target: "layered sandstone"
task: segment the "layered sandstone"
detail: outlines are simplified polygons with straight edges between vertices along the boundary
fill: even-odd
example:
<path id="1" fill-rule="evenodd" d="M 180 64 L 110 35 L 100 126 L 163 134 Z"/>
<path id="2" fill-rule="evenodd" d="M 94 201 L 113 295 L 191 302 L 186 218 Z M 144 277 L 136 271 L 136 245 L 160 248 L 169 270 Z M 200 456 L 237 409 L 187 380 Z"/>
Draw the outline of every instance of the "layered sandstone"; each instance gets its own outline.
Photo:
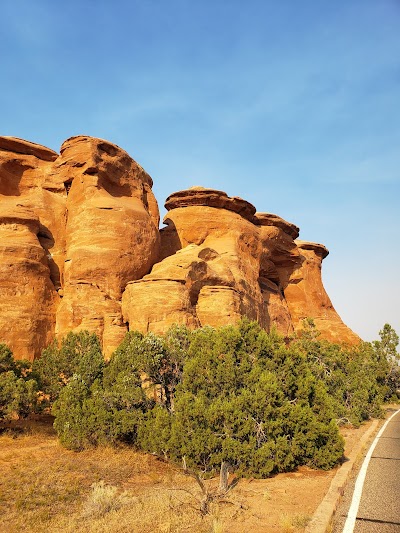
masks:
<path id="1" fill-rule="evenodd" d="M 358 342 L 359 338 L 344 325 L 331 304 L 322 285 L 321 270 L 322 253 L 319 265 L 309 257 L 308 251 L 315 250 L 317 245 L 298 242 L 299 228 L 276 215 L 269 213 L 256 213 L 254 206 L 237 197 L 230 198 L 224 192 L 198 187 L 172 194 L 167 200 L 165 206 L 169 211 L 164 220 L 166 227 L 161 230 L 161 261 L 153 267 L 152 272 L 140 280 L 128 284 L 123 296 L 123 315 L 132 330 L 163 332 L 174 323 L 182 323 L 192 327 L 208 325 L 218 326 L 237 322 L 243 316 L 256 320 L 268 331 L 273 326 L 286 336 L 302 328 L 304 318 L 312 317 L 326 339 Z"/>
<path id="2" fill-rule="evenodd" d="M 262 309 L 262 298 L 258 283 L 260 258 L 262 250 L 257 227 L 251 222 L 256 208 L 240 198 L 230 198 L 223 192 L 196 187 L 171 195 L 166 202 L 166 208 L 170 210 L 164 221 L 167 225 L 166 230 L 161 230 L 162 254 L 165 258 L 152 269 L 151 273 L 138 282 L 128 284 L 123 297 L 123 313 L 129 325 L 142 330 L 164 331 L 176 321 L 192 326 L 216 326 L 237 322 L 242 316 L 261 321 Z M 179 296 L 176 302 L 169 298 L 167 305 L 157 305 L 159 293 L 167 291 Z"/>
<path id="3" fill-rule="evenodd" d="M 1 341 L 10 345 L 17 357 L 25 359 L 31 359 L 40 355 L 42 349 L 50 343 L 53 337 L 57 296 L 50 278 L 50 271 L 46 252 L 39 240 L 40 223 L 36 214 L 21 206 L 15 206 L 13 202 L 2 201 L 0 209 L 0 323 Z"/>
<path id="4" fill-rule="evenodd" d="M 327 253 L 325 246 L 298 240 L 300 228 L 271 213 L 256 213 L 255 207 L 245 200 L 217 190 L 195 187 L 172 194 L 166 201 L 165 228 L 158 230 L 159 214 L 150 176 L 121 148 L 104 140 L 78 135 L 65 141 L 59 154 L 43 146 L 16 138 L 0 137 L 0 341 L 10 345 L 17 357 L 33 359 L 56 337 L 63 337 L 67 332 L 85 329 L 100 335 L 106 355 L 110 354 L 122 340 L 128 328 L 163 333 L 174 323 L 195 327 L 234 324 L 243 316 L 256 320 L 267 330 L 275 327 L 288 336 L 301 329 L 303 318 L 313 318 L 323 337 L 342 342 L 358 342 L 358 337 L 342 323 L 323 287 L 320 264 Z"/>
<path id="5" fill-rule="evenodd" d="M 330 253 L 324 245 L 300 240 L 295 241 L 299 254 L 300 260 L 296 269 L 291 274 L 289 282 L 285 290 L 285 295 L 295 331 L 302 329 L 304 319 L 313 318 L 316 327 L 321 333 L 322 337 L 335 342 L 355 343 L 359 341 L 359 337 L 342 322 L 323 286 L 321 272 L 323 259 Z"/>
<path id="6" fill-rule="evenodd" d="M 66 204 L 67 212 L 65 258 L 63 281 L 63 296 L 57 312 L 56 334 L 63 337 L 67 332 L 85 329 L 96 332 L 102 339 L 105 350 L 108 354 L 119 345 L 127 331 L 121 315 L 121 298 L 127 282 L 138 279 L 148 272 L 158 257 L 159 252 L 158 209 L 151 189 L 153 180 L 123 149 L 105 141 L 82 136 L 69 139 L 61 146 L 61 154 L 54 164 L 55 171 L 61 176 L 68 189 Z"/>
<path id="7" fill-rule="evenodd" d="M 285 296 L 285 292 L 291 273 L 299 263 L 299 253 L 294 240 L 299 234 L 299 228 L 274 214 L 266 213 L 256 213 L 254 222 L 259 228 L 259 233 L 263 252 L 261 257 L 259 282 L 264 304 L 264 324 L 268 331 L 274 325 L 281 334 L 290 335 L 294 331 L 292 319 Z"/>
<path id="8" fill-rule="evenodd" d="M 2 236 L 2 246 L 0 298 L 8 304 L 2 308 L 1 341 L 11 345 L 17 357 L 35 358 L 56 335 L 63 336 L 69 331 L 85 329 L 98 333 L 107 355 L 121 342 L 127 330 L 121 311 L 121 295 L 128 281 L 140 278 L 147 273 L 159 256 L 158 207 L 151 189 L 153 180 L 122 148 L 102 140 L 80 136 L 69 139 L 62 145 L 60 155 L 45 147 L 14 138 L 0 137 L 0 217 Z M 29 218 L 19 217 L 18 227 L 9 224 L 11 208 L 20 209 L 25 208 L 31 217 L 24 227 L 21 221 Z M 40 289 L 32 289 L 30 298 L 28 289 L 21 292 L 21 283 L 25 287 L 40 285 Z M 44 266 L 39 273 L 37 262 Z M 33 273 L 19 276 L 20 271 Z M 30 248 L 25 244 L 29 234 Z M 32 323 L 26 326 L 29 315 Z"/>
<path id="9" fill-rule="evenodd" d="M 0 137 L 0 327 L 1 336 L 0 341 L 9 344 L 18 358 L 32 359 L 40 355 L 42 349 L 49 344 L 54 335 L 55 314 L 59 297 L 53 286 L 57 282 L 59 269 L 54 258 L 58 261 L 59 265 L 63 264 L 65 202 L 63 196 L 64 186 L 51 171 L 53 162 L 59 157 L 57 153 L 43 146 L 20 139 L 9 137 Z"/>

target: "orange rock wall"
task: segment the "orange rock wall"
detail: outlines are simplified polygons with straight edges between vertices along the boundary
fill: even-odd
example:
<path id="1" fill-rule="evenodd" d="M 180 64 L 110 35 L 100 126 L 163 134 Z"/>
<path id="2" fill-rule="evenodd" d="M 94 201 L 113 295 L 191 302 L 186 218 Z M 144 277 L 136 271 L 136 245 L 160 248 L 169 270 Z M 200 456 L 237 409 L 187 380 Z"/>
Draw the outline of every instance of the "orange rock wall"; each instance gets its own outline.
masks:
<path id="1" fill-rule="evenodd" d="M 274 326 L 286 336 L 300 329 L 303 318 L 312 317 L 325 338 L 342 342 L 358 342 L 358 337 L 341 321 L 323 287 L 321 276 L 321 263 L 327 252 L 324 246 L 297 240 L 299 229 L 275 215 L 257 212 L 250 203 L 216 190 L 197 187 L 173 194 L 166 201 L 165 227 L 159 231 L 159 214 L 150 176 L 121 148 L 101 139 L 79 136 L 68 139 L 62 146 L 59 154 L 45 147 L 16 138 L 0 137 L 0 341 L 9 345 L 17 358 L 35 359 L 56 336 L 84 329 L 97 333 L 101 337 L 106 357 L 116 348 L 129 328 L 162 333 L 173 323 L 185 324 L 192 328 L 206 325 L 217 326 L 236 323 L 243 315 L 258 321 L 267 330 Z"/>
<path id="2" fill-rule="evenodd" d="M 122 321 L 121 302 L 122 293 L 128 281 L 140 278 L 148 272 L 159 257 L 160 238 L 158 229 L 159 219 L 158 206 L 151 189 L 153 180 L 123 149 L 103 140 L 80 136 L 69 139 L 62 145 L 60 155 L 44 147 L 18 139 L 0 137 L 0 274 L 0 341 L 9 345 L 18 358 L 35 359 L 55 336 L 63 336 L 69 331 L 87 329 L 98 334 L 102 340 L 106 356 L 119 345 L 127 330 L 127 325 Z"/>

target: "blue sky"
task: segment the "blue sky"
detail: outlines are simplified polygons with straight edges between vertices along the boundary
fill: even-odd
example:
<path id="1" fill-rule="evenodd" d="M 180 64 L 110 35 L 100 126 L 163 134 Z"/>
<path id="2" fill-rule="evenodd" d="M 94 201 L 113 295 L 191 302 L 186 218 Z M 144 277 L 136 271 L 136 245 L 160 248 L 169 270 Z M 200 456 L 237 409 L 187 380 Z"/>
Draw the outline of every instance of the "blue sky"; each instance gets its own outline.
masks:
<path id="1" fill-rule="evenodd" d="M 366 340 L 375 339 L 384 323 L 389 322 L 400 334 L 400 247 L 398 243 L 400 228 L 400 0 L 247 0 L 113 0 L 71 0 L 62 3 L 51 0 L 2 0 L 0 8 L 0 84 L 1 134 L 18 136 L 57 149 L 69 135 L 88 134 L 110 140 L 127 150 L 153 177 L 155 191 L 162 214 L 164 199 L 172 192 L 195 185 L 211 186 L 254 202 L 258 210 L 276 213 L 301 227 L 301 239 L 324 243 L 331 252 L 323 266 L 323 280 L 334 305 L 344 321 Z"/>

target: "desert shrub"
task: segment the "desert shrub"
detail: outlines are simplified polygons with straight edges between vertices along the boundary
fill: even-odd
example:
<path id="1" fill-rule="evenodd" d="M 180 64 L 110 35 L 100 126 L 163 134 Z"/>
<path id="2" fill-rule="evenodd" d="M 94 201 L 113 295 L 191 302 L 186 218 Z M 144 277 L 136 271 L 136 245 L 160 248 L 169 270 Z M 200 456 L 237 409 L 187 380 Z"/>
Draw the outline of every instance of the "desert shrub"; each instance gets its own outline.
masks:
<path id="1" fill-rule="evenodd" d="M 382 387 L 383 396 L 385 401 L 397 401 L 400 397 L 400 355 L 397 350 L 399 342 L 399 338 L 397 334 L 389 324 L 385 324 L 382 330 L 379 332 L 380 340 L 372 342 L 372 347 L 378 369 L 380 370 L 378 377 L 378 381 Z"/>
<path id="2" fill-rule="evenodd" d="M 30 363 L 26 361 L 18 361 L 14 360 L 12 352 L 6 345 L 0 343 L 0 419 L 9 419 L 22 417 L 26 417 L 30 413 L 35 410 L 37 397 L 37 384 L 36 380 L 32 378 Z"/>
<path id="3" fill-rule="evenodd" d="M 165 455 L 178 462 L 184 456 L 189 465 L 213 473 L 223 461 L 229 461 L 242 475 L 266 476 L 274 472 L 289 470 L 303 463 L 322 468 L 329 468 L 339 460 L 343 452 L 343 443 L 332 420 L 333 412 L 328 396 L 308 367 L 305 355 L 299 350 L 288 349 L 275 333 L 272 338 L 255 323 L 244 320 L 237 327 L 203 328 L 193 333 L 180 384 L 176 388 L 173 411 L 169 412 L 158 405 L 148 413 L 139 429 L 139 444 L 146 450 Z"/>
<path id="4" fill-rule="evenodd" d="M 298 340 L 292 345 L 306 355 L 309 366 L 314 376 L 324 384 L 330 398 L 332 409 L 337 420 L 350 423 L 357 426 L 363 421 L 375 416 L 381 416 L 381 404 L 384 398 L 383 383 L 387 374 L 387 365 L 385 359 L 379 360 L 374 353 L 372 343 L 361 342 L 358 346 L 352 347 L 340 345 L 319 339 L 319 334 L 311 320 L 305 322 L 305 327 Z"/>
<path id="5" fill-rule="evenodd" d="M 90 377 L 97 376 L 93 382 L 87 378 L 87 373 L 74 374 L 62 389 L 53 405 L 52 413 L 55 417 L 54 426 L 63 445 L 69 449 L 80 450 L 91 446 L 104 445 L 114 445 L 122 441 L 133 444 L 136 440 L 137 427 L 150 403 L 142 386 L 134 345 L 141 340 L 141 335 L 129 335 L 123 346 L 114 353 L 106 366 L 102 362 L 97 367 L 97 372 L 91 367 Z"/>
<path id="6" fill-rule="evenodd" d="M 41 357 L 34 362 L 33 369 L 41 389 L 48 399 L 51 405 L 57 399 L 61 391 L 75 374 L 80 377 L 84 383 L 90 386 L 101 373 L 104 366 L 104 359 L 98 337 L 94 334 L 91 334 L 87 331 L 82 331 L 78 333 L 71 332 L 59 342 L 55 341 L 43 351 Z"/>
<path id="7" fill-rule="evenodd" d="M 74 376 L 62 390 L 52 409 L 52 413 L 55 417 L 54 425 L 61 443 L 67 448 L 78 451 L 90 447 L 101 445 L 115 445 L 122 441 L 133 444 L 136 439 L 137 427 L 141 420 L 143 412 L 141 408 L 146 403 L 140 386 L 133 389 L 129 394 L 129 400 L 124 399 L 117 390 L 108 390 L 103 387 L 102 380 L 98 379 L 89 388 L 79 376 Z"/>
<path id="8" fill-rule="evenodd" d="M 92 346 L 86 336 L 83 345 L 89 347 L 82 358 L 76 355 L 74 338 L 66 346 L 67 370 L 48 373 L 59 397 L 54 403 L 55 425 L 62 444 L 77 451 L 88 446 L 126 442 L 180 464 L 184 457 L 188 467 L 214 474 L 223 462 L 228 462 L 241 475 L 264 477 L 276 472 L 287 471 L 304 464 L 328 470 L 339 461 L 343 453 L 343 441 L 339 434 L 338 424 L 342 422 L 357 425 L 372 416 L 379 416 L 381 402 L 388 387 L 389 362 L 396 360 L 396 338 L 387 330 L 384 344 L 361 343 L 358 347 L 347 347 L 321 340 L 312 320 L 306 321 L 304 330 L 298 338 L 283 339 L 275 330 L 268 334 L 255 322 L 243 319 L 238 325 L 219 328 L 204 327 L 192 332 L 181 326 L 175 326 L 163 336 L 130 332 L 107 364 L 99 360 L 99 349 Z M 51 353 L 48 361 L 55 362 L 55 356 Z"/>

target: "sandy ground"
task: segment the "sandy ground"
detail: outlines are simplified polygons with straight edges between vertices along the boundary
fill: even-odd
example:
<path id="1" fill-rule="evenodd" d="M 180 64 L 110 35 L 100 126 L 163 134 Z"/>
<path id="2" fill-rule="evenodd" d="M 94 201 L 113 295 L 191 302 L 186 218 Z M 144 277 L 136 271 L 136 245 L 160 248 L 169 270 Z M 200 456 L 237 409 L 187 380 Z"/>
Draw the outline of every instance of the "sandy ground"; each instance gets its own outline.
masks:
<path id="1" fill-rule="evenodd" d="M 30 423 L 29 432 L 15 437 L 8 434 L 0 435 L 0 531 L 6 533 L 36 531 L 44 529 L 48 531 L 103 531 L 178 532 L 182 531 L 225 533 L 240 533 L 249 531 L 257 533 L 303 531 L 328 489 L 337 469 L 326 472 L 302 467 L 295 472 L 277 475 L 266 480 L 242 479 L 221 503 L 211 505 L 210 517 L 201 518 L 199 511 L 201 493 L 195 481 L 154 457 L 137 453 L 130 450 L 92 450 L 76 453 L 65 450 L 60 446 L 50 424 Z M 143 514 L 142 526 L 135 526 L 135 519 L 132 514 L 129 519 L 119 511 L 114 521 L 103 519 L 90 527 L 79 518 L 84 499 L 88 497 L 92 483 L 102 480 L 129 494 L 138 505 L 137 515 Z M 357 429 L 345 428 L 341 430 L 346 442 L 345 457 L 369 427 L 370 421 Z M 217 479 L 205 482 L 210 491 L 216 486 Z M 143 518 L 154 513 L 154 521 Z"/>

